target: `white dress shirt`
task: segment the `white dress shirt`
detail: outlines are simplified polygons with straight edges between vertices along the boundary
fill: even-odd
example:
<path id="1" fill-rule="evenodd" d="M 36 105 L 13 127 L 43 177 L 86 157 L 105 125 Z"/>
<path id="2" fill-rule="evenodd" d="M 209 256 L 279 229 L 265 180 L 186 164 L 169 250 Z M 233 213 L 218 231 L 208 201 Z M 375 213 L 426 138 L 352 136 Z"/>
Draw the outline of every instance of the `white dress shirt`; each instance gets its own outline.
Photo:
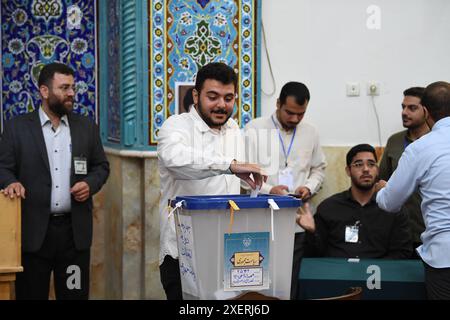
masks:
<path id="1" fill-rule="evenodd" d="M 160 248 L 159 263 L 162 264 L 165 256 L 169 255 L 174 258 L 178 258 L 175 223 L 173 214 L 168 219 L 168 200 L 185 195 L 213 195 L 240 194 L 240 180 L 228 170 L 233 159 L 243 161 L 243 142 L 240 129 L 236 122 L 230 118 L 219 130 L 211 129 L 202 119 L 197 112 L 196 108 L 191 108 L 190 112 L 171 116 L 165 121 L 158 134 L 158 164 L 160 175 L 161 190 L 160 211 Z"/>
<path id="2" fill-rule="evenodd" d="M 60 124 L 56 130 L 53 129 L 51 122 L 49 118 L 41 107 L 39 110 L 39 115 L 47 151 L 49 163 L 52 182 L 51 191 L 51 213 L 61 213 L 70 212 L 71 208 L 70 180 L 71 172 L 71 139 L 69 123 L 66 115 L 62 116 Z"/>
<path id="3" fill-rule="evenodd" d="M 290 153 L 286 160 L 278 135 L 279 132 L 287 153 L 294 132 L 293 130 L 287 131 L 283 129 L 277 118 L 276 112 L 270 117 L 263 117 L 255 119 L 248 123 L 245 128 L 247 141 L 249 142 L 249 161 L 262 165 L 266 170 L 269 175 L 266 183 L 264 183 L 261 189 L 261 193 L 269 193 L 273 186 L 279 185 L 279 172 L 285 169 L 285 162 L 292 171 L 293 181 L 293 189 L 288 191 L 292 194 L 296 188 L 306 185 L 313 195 L 318 192 L 323 182 L 325 175 L 325 169 L 327 165 L 324 154 L 320 145 L 318 132 L 316 128 L 302 120 L 297 126 Z M 265 130 L 264 133 L 251 134 L 251 130 L 260 131 Z"/>
<path id="4" fill-rule="evenodd" d="M 436 268 L 450 268 L 450 116 L 436 122 L 431 131 L 414 142 L 407 147 L 400 158 L 397 168 L 392 175 L 384 188 L 379 191 L 376 198 L 379 207 L 387 211 L 394 212 L 398 211 L 417 187 L 422 198 L 421 209 L 426 228 L 421 237 L 423 244 L 416 249 L 421 258 L 430 266 Z"/>

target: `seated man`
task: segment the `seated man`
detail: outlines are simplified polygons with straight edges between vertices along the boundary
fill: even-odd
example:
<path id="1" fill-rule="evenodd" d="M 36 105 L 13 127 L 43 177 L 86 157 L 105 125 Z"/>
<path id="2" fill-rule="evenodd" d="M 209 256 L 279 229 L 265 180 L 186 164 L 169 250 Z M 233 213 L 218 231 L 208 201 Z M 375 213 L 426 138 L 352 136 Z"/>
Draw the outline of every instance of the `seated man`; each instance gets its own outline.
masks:
<path id="1" fill-rule="evenodd" d="M 374 148 L 367 144 L 361 144 L 354 147 L 346 154 L 346 173 L 351 179 L 351 189 L 334 195 L 325 200 L 319 205 L 315 216 L 313 217 L 307 203 L 300 209 L 300 213 L 297 218 L 297 223 L 307 231 L 306 237 L 308 253 L 314 256 L 356 258 L 374 258 L 405 259 L 410 257 L 411 253 L 408 218 L 407 214 L 403 210 L 395 214 L 387 212 L 379 208 L 375 200 L 375 191 L 374 186 L 378 179 L 379 170 L 377 164 L 377 157 Z"/>

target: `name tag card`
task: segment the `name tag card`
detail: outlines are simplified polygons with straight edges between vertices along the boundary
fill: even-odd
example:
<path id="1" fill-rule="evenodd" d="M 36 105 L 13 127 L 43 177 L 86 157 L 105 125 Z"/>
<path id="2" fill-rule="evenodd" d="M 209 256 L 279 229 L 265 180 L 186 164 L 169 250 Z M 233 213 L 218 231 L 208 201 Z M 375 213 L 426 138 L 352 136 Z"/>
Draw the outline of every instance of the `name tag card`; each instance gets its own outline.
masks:
<path id="1" fill-rule="evenodd" d="M 78 175 L 87 175 L 87 159 L 82 157 L 74 157 L 74 164 L 75 174 Z"/>
<path id="2" fill-rule="evenodd" d="M 279 172 L 279 185 L 284 185 L 288 186 L 289 190 L 290 191 L 294 191 L 294 182 L 293 173 L 291 168 L 287 167 Z"/>
<path id="3" fill-rule="evenodd" d="M 358 241 L 359 226 L 346 226 L 345 233 L 345 242 L 353 243 L 357 243 Z"/>

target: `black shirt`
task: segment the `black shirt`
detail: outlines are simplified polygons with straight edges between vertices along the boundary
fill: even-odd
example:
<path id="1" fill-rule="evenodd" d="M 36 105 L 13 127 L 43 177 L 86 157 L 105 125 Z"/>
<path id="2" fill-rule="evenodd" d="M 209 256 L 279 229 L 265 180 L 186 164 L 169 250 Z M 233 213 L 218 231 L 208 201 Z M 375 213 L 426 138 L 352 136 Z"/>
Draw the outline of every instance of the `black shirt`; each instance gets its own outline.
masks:
<path id="1" fill-rule="evenodd" d="M 376 193 L 366 205 L 362 206 L 353 198 L 350 189 L 325 199 L 318 207 L 315 217 L 316 230 L 314 234 L 307 233 L 307 246 L 309 253 L 315 256 L 355 258 L 381 258 L 396 259 L 409 258 L 411 254 L 411 244 L 409 234 L 408 216 L 403 209 L 397 213 L 390 213 L 380 209 L 376 203 Z M 358 241 L 354 243 L 345 241 L 346 226 L 358 226 Z"/>

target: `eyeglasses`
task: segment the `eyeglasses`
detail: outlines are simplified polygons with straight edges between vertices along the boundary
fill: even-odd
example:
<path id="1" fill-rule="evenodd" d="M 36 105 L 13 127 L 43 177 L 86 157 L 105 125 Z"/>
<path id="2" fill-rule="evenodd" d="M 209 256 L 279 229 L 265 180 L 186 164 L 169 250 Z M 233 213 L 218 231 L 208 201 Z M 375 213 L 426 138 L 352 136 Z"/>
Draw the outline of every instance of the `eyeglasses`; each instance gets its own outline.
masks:
<path id="1" fill-rule="evenodd" d="M 368 162 L 360 161 L 355 161 L 354 163 L 350 164 L 350 166 L 356 169 L 362 169 L 366 166 L 370 169 L 377 167 L 377 163 L 374 161 L 366 161 Z"/>

